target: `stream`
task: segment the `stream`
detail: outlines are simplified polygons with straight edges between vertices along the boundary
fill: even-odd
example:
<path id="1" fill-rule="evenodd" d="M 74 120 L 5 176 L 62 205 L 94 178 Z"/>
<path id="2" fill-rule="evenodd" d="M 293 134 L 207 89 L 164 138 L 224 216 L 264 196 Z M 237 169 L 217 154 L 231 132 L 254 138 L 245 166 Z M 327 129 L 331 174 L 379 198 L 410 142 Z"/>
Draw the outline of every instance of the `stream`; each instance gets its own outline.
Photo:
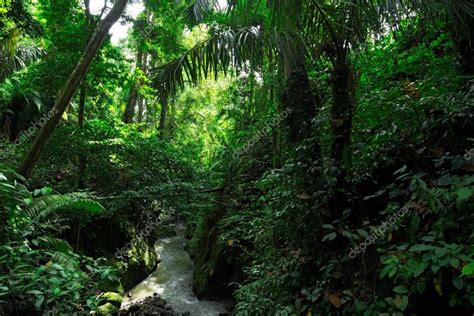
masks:
<path id="1" fill-rule="evenodd" d="M 199 300 L 193 292 L 193 278 L 194 264 L 188 253 L 184 249 L 187 242 L 185 235 L 186 227 L 184 223 L 168 224 L 175 228 L 176 236 L 160 238 L 156 243 L 155 248 L 161 259 L 155 272 L 151 274 L 143 281 L 125 294 L 122 304 L 122 308 L 126 308 L 150 296 L 157 295 L 167 301 L 167 305 L 173 308 L 174 311 L 180 314 L 188 313 L 192 316 L 210 316 L 230 313 L 225 309 L 230 307 L 229 302 Z"/>

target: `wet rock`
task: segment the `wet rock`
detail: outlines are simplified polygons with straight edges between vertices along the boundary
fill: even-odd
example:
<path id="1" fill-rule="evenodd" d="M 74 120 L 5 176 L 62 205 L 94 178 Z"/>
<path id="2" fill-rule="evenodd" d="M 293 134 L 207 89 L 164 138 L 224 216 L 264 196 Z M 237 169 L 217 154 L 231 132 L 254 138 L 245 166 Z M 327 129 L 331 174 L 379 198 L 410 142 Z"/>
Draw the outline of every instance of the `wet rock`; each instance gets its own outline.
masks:
<path id="1" fill-rule="evenodd" d="M 154 293 L 153 296 L 150 296 L 141 301 L 138 302 L 132 305 L 126 310 L 121 310 L 119 315 L 145 315 L 156 316 L 154 315 L 161 316 L 176 316 L 180 315 L 173 311 L 171 307 L 167 306 L 167 301 L 159 297 L 157 293 Z"/>

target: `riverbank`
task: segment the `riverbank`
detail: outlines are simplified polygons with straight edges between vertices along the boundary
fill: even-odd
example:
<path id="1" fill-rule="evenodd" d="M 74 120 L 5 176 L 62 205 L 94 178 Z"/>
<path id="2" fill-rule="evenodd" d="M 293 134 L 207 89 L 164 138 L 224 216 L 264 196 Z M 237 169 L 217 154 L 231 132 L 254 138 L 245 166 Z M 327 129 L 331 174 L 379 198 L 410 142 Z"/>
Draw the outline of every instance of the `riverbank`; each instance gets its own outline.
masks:
<path id="1" fill-rule="evenodd" d="M 216 301 L 200 300 L 195 294 L 193 290 L 193 278 L 194 264 L 186 250 L 187 241 L 185 237 L 186 227 L 185 223 L 169 223 L 169 227 L 174 229 L 177 235 L 168 237 L 163 237 L 158 240 L 155 246 L 155 250 L 161 261 L 156 270 L 152 273 L 143 281 L 124 295 L 121 310 L 126 315 L 132 315 L 137 312 L 141 313 L 154 312 L 162 312 L 162 315 L 190 315 L 194 316 L 227 315 L 231 314 L 232 306 L 232 302 L 228 301 Z"/>

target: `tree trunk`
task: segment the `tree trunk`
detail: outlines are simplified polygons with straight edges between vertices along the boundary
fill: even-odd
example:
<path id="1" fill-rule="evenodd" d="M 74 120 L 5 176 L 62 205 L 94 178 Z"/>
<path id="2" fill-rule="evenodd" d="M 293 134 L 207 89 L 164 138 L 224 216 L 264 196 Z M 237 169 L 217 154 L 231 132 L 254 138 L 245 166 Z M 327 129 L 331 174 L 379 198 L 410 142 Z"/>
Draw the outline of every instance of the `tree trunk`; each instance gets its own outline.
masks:
<path id="1" fill-rule="evenodd" d="M 285 77 L 284 90 L 282 96 L 282 112 L 290 110 L 286 119 L 289 130 L 289 140 L 293 143 L 298 143 L 310 136 L 311 128 L 311 121 L 317 115 L 316 100 L 313 94 L 307 72 L 303 61 L 293 62 L 289 62 L 285 61 L 284 66 Z"/>
<path id="2" fill-rule="evenodd" d="M 28 177 L 35 166 L 39 158 L 61 118 L 80 84 L 83 80 L 93 59 L 97 54 L 112 25 L 118 21 L 126 6 L 128 0 L 118 0 L 109 13 L 98 25 L 95 31 L 91 37 L 81 57 L 76 66 L 58 97 L 53 108 L 54 115 L 44 126 L 40 131 L 33 144 L 26 156 L 19 169 L 19 173 L 26 177 Z"/>
<path id="3" fill-rule="evenodd" d="M 161 96 L 161 110 L 159 128 L 159 134 L 161 138 L 164 138 L 168 110 L 167 98 L 165 96 Z"/>
<path id="4" fill-rule="evenodd" d="M 346 189 L 348 185 L 348 177 L 351 171 L 351 153 L 350 149 L 352 126 L 352 120 L 356 105 L 355 96 L 355 77 L 345 49 L 340 49 L 336 55 L 333 62 L 334 67 L 333 72 L 332 84 L 333 104 L 331 112 L 332 118 L 332 125 L 333 141 L 331 147 L 331 157 L 338 168 L 339 172 L 337 176 L 335 190 L 329 200 L 329 209 L 331 210 L 332 218 L 342 218 L 344 210 L 349 207 L 349 202 Z"/>
<path id="5" fill-rule="evenodd" d="M 466 15 L 465 19 L 464 17 L 464 22 L 461 21 L 457 22 L 461 25 L 460 28 L 467 28 L 457 36 L 457 43 L 458 49 L 461 59 L 461 70 L 463 74 L 470 76 L 474 74 L 474 16 Z"/>
<path id="6" fill-rule="evenodd" d="M 138 78 L 133 84 L 133 86 L 131 92 L 129 96 L 129 99 L 124 112 L 123 121 L 124 123 L 129 124 L 133 122 L 133 118 L 135 113 L 135 109 L 138 98 L 138 90 L 140 85 L 140 81 Z M 142 49 L 138 49 L 137 55 L 136 68 L 138 69 L 142 69 L 143 53 Z"/>
<path id="7" fill-rule="evenodd" d="M 345 50 L 341 50 L 335 58 L 332 82 L 333 104 L 331 113 L 332 119 L 333 142 L 331 148 L 331 157 L 341 168 L 344 173 L 349 172 L 351 165 L 351 156 L 349 148 L 351 142 L 352 120 L 356 105 L 355 98 L 355 80 L 353 70 L 350 64 Z"/>
<path id="8" fill-rule="evenodd" d="M 84 114 L 85 110 L 86 94 L 87 88 L 85 80 L 85 77 L 84 80 L 81 86 L 80 93 L 79 102 L 78 121 L 79 126 L 82 128 L 84 124 Z"/>
<path id="9" fill-rule="evenodd" d="M 139 96 L 138 105 L 138 113 L 137 120 L 140 124 L 143 120 L 144 108 L 144 100 L 143 96 Z M 145 75 L 146 77 L 147 69 L 148 57 L 148 53 L 145 52 L 143 55 L 143 59 L 141 63 L 141 68 L 143 75 Z M 143 85 L 143 82 L 140 82 L 140 86 Z"/>
<path id="10" fill-rule="evenodd" d="M 80 129 L 82 129 L 84 125 L 84 117 L 86 97 L 87 86 L 86 83 L 86 78 L 84 78 L 84 80 L 81 86 L 80 95 L 79 105 L 78 122 Z M 84 153 L 80 152 L 78 157 L 79 161 L 78 180 L 78 185 L 80 189 L 84 188 L 85 182 L 85 172 L 87 164 L 87 159 Z"/>

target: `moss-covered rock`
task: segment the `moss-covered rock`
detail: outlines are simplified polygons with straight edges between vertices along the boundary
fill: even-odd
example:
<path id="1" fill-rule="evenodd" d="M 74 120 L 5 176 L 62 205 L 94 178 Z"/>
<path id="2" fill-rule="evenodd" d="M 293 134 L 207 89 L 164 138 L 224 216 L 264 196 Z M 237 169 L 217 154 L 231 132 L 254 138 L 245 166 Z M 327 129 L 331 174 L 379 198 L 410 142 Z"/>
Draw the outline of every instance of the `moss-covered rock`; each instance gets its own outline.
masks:
<path id="1" fill-rule="evenodd" d="M 215 227 L 219 227 L 218 223 L 226 214 L 225 210 L 217 209 L 209 214 L 200 225 L 196 227 L 193 239 L 190 242 L 190 254 L 195 263 L 194 276 L 194 290 L 199 297 L 211 299 L 220 299 L 232 297 L 234 289 L 230 284 L 241 280 L 241 267 L 239 266 L 237 258 L 226 253 L 223 245 L 219 243 L 218 238 L 221 232 Z"/>
<path id="2" fill-rule="evenodd" d="M 132 243 L 131 249 L 127 252 L 127 259 L 122 265 L 122 269 L 123 273 L 122 278 L 122 283 L 126 291 L 127 290 L 131 289 L 143 280 L 152 272 L 156 269 L 159 259 L 154 247 L 154 241 L 152 245 L 148 240 L 140 239 Z"/>
<path id="3" fill-rule="evenodd" d="M 118 312 L 119 308 L 115 306 L 111 303 L 108 302 L 103 305 L 99 306 L 97 309 L 97 313 L 100 315 L 113 315 L 113 314 Z"/>
<path id="4" fill-rule="evenodd" d="M 120 308 L 120 307 L 122 303 L 122 295 L 112 292 L 107 292 L 103 294 L 101 298 L 112 304 L 117 307 Z"/>
<path id="5" fill-rule="evenodd" d="M 124 293 L 124 289 L 120 280 L 119 279 L 113 280 L 111 280 L 108 278 L 105 279 L 100 281 L 98 288 L 99 289 L 104 292 L 111 292 L 118 293 L 121 295 L 125 294 Z"/>

